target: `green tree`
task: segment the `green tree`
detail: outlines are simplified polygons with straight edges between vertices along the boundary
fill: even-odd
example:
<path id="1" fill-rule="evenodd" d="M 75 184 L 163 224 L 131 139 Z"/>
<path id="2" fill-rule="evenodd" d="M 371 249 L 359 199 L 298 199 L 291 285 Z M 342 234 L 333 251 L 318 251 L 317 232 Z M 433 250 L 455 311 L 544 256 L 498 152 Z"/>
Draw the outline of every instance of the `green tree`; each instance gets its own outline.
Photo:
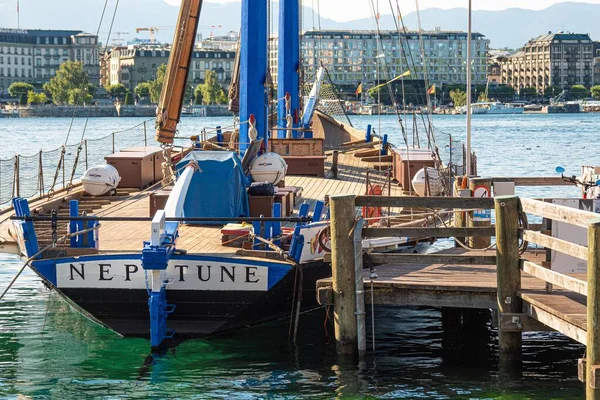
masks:
<path id="1" fill-rule="evenodd" d="M 552 85 L 545 88 L 543 94 L 544 96 L 549 98 L 554 97 L 555 97 L 561 94 L 563 90 L 560 87 Z"/>
<path id="2" fill-rule="evenodd" d="M 135 104 L 134 100 L 133 95 L 131 92 L 127 92 L 125 97 L 124 104 L 127 105 L 133 105 Z"/>
<path id="3" fill-rule="evenodd" d="M 466 92 L 463 91 L 459 89 L 455 89 L 457 90 L 452 90 L 450 93 L 450 98 L 451 96 L 454 106 L 455 107 L 461 107 L 465 105 L 466 105 Z"/>
<path id="4" fill-rule="evenodd" d="M 195 91 L 196 98 L 200 95 L 202 96 L 203 103 L 208 105 L 211 104 L 224 104 L 227 102 L 227 98 L 221 85 L 219 84 L 216 72 L 208 70 L 205 74 L 205 79 L 203 84 L 198 85 Z"/>
<path id="5" fill-rule="evenodd" d="M 91 101 L 87 96 L 92 97 L 90 93 L 89 79 L 87 74 L 83 69 L 83 64 L 79 62 L 66 61 L 61 65 L 55 75 L 43 88 L 51 93 L 55 104 L 82 104 Z"/>
<path id="6" fill-rule="evenodd" d="M 106 89 L 110 96 L 113 97 L 122 98 L 128 91 L 126 87 L 122 84 L 118 83 L 117 84 L 113 84 L 106 87 Z"/>
<path id="7" fill-rule="evenodd" d="M 489 97 L 487 93 L 486 92 L 482 92 L 478 97 L 477 101 L 478 100 L 480 102 L 487 102 L 489 101 Z"/>
<path id="8" fill-rule="evenodd" d="M 45 104 L 47 101 L 47 97 L 45 93 L 36 93 L 36 92 L 32 90 L 32 91 L 28 92 L 27 103 L 30 104 Z"/>
<path id="9" fill-rule="evenodd" d="M 21 93 L 19 96 L 19 105 L 27 105 L 27 103 L 28 95 L 25 93 Z"/>
<path id="10" fill-rule="evenodd" d="M 581 99 L 585 98 L 589 96 L 589 92 L 585 86 L 581 85 L 573 85 L 569 90 L 569 96 L 573 99 Z"/>
<path id="11" fill-rule="evenodd" d="M 590 91 L 591 91 L 591 95 L 596 99 L 600 100 L 600 85 L 596 85 L 592 87 Z"/>
<path id="12" fill-rule="evenodd" d="M 536 88 L 530 87 L 524 87 L 519 90 L 519 97 L 522 99 L 530 99 L 538 96 L 538 93 Z"/>
<path id="13" fill-rule="evenodd" d="M 87 92 L 87 89 L 74 88 L 68 91 L 68 97 L 67 102 L 71 105 L 80 105 L 89 104 L 93 101 L 93 96 Z M 56 99 L 55 102 L 56 104 Z"/>
<path id="14" fill-rule="evenodd" d="M 166 64 L 161 64 L 157 69 L 156 78 L 155 80 L 148 82 L 149 86 L 149 90 L 150 98 L 152 103 L 157 103 L 160 101 L 160 97 L 164 81 L 166 74 Z"/>
<path id="15" fill-rule="evenodd" d="M 139 97 L 141 98 L 150 97 L 150 86 L 151 86 L 150 82 L 143 82 L 139 84 L 134 88 L 134 93 Z"/>
<path id="16" fill-rule="evenodd" d="M 15 97 L 19 97 L 24 94 L 26 96 L 29 92 L 34 90 L 34 86 L 30 84 L 23 82 L 14 82 L 9 86 L 8 91 L 10 95 Z"/>
<path id="17" fill-rule="evenodd" d="M 497 100 L 502 101 L 509 101 L 513 100 L 514 96 L 514 90 L 511 86 L 504 84 L 500 84 L 502 85 L 499 85 L 491 91 L 492 96 L 496 98 Z"/>

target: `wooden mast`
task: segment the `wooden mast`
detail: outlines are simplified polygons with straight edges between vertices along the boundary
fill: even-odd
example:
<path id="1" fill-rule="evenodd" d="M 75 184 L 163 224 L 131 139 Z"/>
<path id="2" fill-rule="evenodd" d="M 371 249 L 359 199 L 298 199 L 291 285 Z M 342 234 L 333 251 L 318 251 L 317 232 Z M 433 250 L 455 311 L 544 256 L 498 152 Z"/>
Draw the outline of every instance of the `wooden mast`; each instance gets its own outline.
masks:
<path id="1" fill-rule="evenodd" d="M 156 128 L 156 140 L 164 144 L 172 144 L 181 115 L 185 92 L 200 14 L 202 4 L 202 0 L 182 0 L 180 11 L 175 32 L 166 74 L 157 111 Z"/>

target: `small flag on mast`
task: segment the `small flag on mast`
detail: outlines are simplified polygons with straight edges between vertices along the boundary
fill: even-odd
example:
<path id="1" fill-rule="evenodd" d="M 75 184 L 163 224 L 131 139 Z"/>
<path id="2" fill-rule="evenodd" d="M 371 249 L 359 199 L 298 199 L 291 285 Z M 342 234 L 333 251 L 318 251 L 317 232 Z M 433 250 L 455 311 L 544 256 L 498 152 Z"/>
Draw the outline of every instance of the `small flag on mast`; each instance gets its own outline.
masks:
<path id="1" fill-rule="evenodd" d="M 358 88 L 357 86 L 356 93 L 354 94 L 358 95 L 362 93 L 362 83 L 359 83 Z"/>
<path id="2" fill-rule="evenodd" d="M 436 84 L 434 84 L 427 90 L 427 94 L 431 95 L 436 93 Z"/>

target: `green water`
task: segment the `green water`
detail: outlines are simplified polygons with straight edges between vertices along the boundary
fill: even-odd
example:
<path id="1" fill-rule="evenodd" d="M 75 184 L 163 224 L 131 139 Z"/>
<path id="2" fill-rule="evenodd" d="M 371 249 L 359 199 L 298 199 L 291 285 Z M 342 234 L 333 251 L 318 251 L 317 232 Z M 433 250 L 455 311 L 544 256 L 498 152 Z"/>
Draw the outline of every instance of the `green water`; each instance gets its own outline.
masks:
<path id="1" fill-rule="evenodd" d="M 207 340 L 189 340 L 161 356 L 151 357 L 148 353 L 148 342 L 141 339 L 121 338 L 78 315 L 55 293 L 50 293 L 31 272 L 26 272 L 0 304 L 0 398 L 16 398 L 19 394 L 33 398 L 72 399 L 173 398 L 280 399 L 376 398 L 387 399 L 577 399 L 584 397 L 584 387 L 577 379 L 577 359 L 583 356 L 585 348 L 557 334 L 525 334 L 522 376 L 510 376 L 498 371 L 496 331 L 488 325 L 476 331 L 467 330 L 450 335 L 443 333 L 439 310 L 377 308 L 375 314 L 376 343 L 363 369 L 337 358 L 332 337 L 332 324 L 325 321 L 326 314 L 323 309 L 301 316 L 298 346 L 289 346 L 286 321 Z M 600 165 L 600 158 L 595 147 L 600 129 L 600 115 L 524 116 L 484 116 L 474 119 L 474 147 L 479 157 L 480 172 L 486 175 L 552 175 L 555 165 L 564 165 L 570 173 L 577 173 L 579 165 Z M 0 122 L 1 158 L 9 158 L 15 151 L 34 153 L 41 146 L 53 148 L 61 144 L 69 124 L 69 119 L 17 119 Z M 137 124 L 139 119 L 91 119 L 88 127 L 91 137 Z M 464 116 L 444 116 L 434 120 L 439 132 L 438 143 L 444 152 L 444 132 L 460 137 L 464 124 Z M 0 288 L 4 288 L 22 264 L 18 259 L 0 255 Z M 184 119 L 181 135 L 197 133 L 200 127 L 227 123 L 221 119 Z M 400 136 L 394 117 L 384 117 L 381 130 L 388 132 L 394 142 L 400 143 Z M 368 122 L 380 129 L 377 117 L 363 117 L 356 120 L 356 126 L 364 128 Z M 574 190 L 567 193 L 538 187 L 537 192 L 546 195 L 578 195 Z M 27 150 L 14 138 L 15 132 L 29 133 Z M 370 347 L 371 313 L 367 315 Z M 32 134 L 43 129 L 44 135 Z"/>

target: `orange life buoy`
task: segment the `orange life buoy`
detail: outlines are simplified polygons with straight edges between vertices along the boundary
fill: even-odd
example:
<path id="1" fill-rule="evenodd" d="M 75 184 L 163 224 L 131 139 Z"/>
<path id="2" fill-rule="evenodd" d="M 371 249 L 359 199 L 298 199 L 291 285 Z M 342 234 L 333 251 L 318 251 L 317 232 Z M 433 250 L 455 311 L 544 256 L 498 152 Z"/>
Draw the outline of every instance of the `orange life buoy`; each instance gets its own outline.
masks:
<path id="1" fill-rule="evenodd" d="M 381 207 L 372 207 L 362 206 L 362 213 L 363 217 L 367 219 L 367 225 L 379 222 L 383 215 Z M 370 185 L 369 189 L 366 194 L 369 195 L 383 195 L 383 190 L 380 185 Z"/>

